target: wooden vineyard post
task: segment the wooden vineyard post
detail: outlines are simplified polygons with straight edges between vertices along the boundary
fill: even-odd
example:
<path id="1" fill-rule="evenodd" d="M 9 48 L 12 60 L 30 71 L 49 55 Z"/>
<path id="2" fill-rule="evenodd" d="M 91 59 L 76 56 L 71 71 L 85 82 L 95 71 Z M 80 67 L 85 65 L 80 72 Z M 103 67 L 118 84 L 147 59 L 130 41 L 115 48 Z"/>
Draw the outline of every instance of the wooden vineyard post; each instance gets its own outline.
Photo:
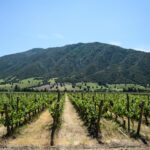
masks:
<path id="1" fill-rule="evenodd" d="M 83 91 L 82 93 L 82 101 L 83 99 Z"/>
<path id="2" fill-rule="evenodd" d="M 6 121 L 5 119 L 5 124 L 7 128 L 7 135 L 10 135 L 11 131 L 10 128 L 9 124 L 10 126 L 8 114 L 7 104 L 5 102 L 4 105 L 5 117 Z"/>
<path id="3" fill-rule="evenodd" d="M 40 111 L 40 109 L 38 105 L 38 114 Z"/>
<path id="4" fill-rule="evenodd" d="M 57 105 L 55 115 L 53 119 L 53 123 L 51 135 L 51 146 L 55 145 L 54 144 L 54 136 L 57 125 L 58 119 L 59 103 L 60 101 L 60 93 L 58 90 L 58 94 Z"/>
<path id="5" fill-rule="evenodd" d="M 93 100 L 93 104 L 94 102 L 94 96 L 92 98 Z"/>
<path id="6" fill-rule="evenodd" d="M 149 125 L 148 116 L 148 112 L 150 111 L 146 110 L 146 114 L 144 114 L 145 116 L 146 125 L 148 126 Z M 149 96 L 148 97 L 148 105 L 147 103 L 148 107 L 150 107 L 150 103 Z"/>
<path id="7" fill-rule="evenodd" d="M 101 133 L 100 126 L 100 120 L 102 112 L 103 102 L 103 100 L 101 100 L 99 107 L 98 120 L 96 126 L 96 137 L 97 139 L 99 137 L 99 133 Z"/>
<path id="8" fill-rule="evenodd" d="M 127 106 L 128 118 L 128 132 L 130 132 L 130 123 L 129 110 L 129 95 L 127 93 Z"/>
<path id="9" fill-rule="evenodd" d="M 31 120 L 31 112 L 29 112 L 29 120 Z"/>
<path id="10" fill-rule="evenodd" d="M 137 134 L 139 137 L 141 125 L 143 112 L 145 101 L 143 99 L 141 106 L 140 104 L 141 109 L 139 119 L 137 131 Z"/>
<path id="11" fill-rule="evenodd" d="M 123 117 L 123 127 L 125 130 L 126 122 Z"/>
<path id="12" fill-rule="evenodd" d="M 106 94 L 104 94 L 104 99 L 105 101 Z"/>
<path id="13" fill-rule="evenodd" d="M 19 107 L 18 109 L 19 101 L 19 97 L 17 97 L 17 114 L 19 109 Z"/>
<path id="14" fill-rule="evenodd" d="M 93 102 L 95 106 L 95 112 L 96 110 L 96 106 L 95 97 L 93 95 Z"/>
<path id="15" fill-rule="evenodd" d="M 44 104 L 42 104 L 42 110 L 44 110 Z"/>

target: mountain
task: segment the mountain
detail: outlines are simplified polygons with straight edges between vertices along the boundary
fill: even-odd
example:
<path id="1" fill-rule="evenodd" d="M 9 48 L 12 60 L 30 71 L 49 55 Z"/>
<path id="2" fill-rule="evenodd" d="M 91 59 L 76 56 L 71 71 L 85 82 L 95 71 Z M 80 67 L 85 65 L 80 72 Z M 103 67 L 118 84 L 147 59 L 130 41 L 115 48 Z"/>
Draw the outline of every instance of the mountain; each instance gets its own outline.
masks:
<path id="1" fill-rule="evenodd" d="M 59 81 L 66 81 L 70 82 L 87 81 L 107 83 L 136 83 L 140 84 L 144 83 L 150 83 L 150 53 L 143 52 L 130 49 L 125 49 L 118 46 L 111 45 L 102 43 L 95 42 L 93 43 L 81 43 L 63 46 L 64 47 L 46 48 L 48 49 L 37 48 L 24 52 L 6 56 L 0 57 L 0 78 L 5 78 L 14 77 L 17 79 L 23 79 L 31 77 L 42 77 L 46 79 L 54 77 L 57 77 Z"/>

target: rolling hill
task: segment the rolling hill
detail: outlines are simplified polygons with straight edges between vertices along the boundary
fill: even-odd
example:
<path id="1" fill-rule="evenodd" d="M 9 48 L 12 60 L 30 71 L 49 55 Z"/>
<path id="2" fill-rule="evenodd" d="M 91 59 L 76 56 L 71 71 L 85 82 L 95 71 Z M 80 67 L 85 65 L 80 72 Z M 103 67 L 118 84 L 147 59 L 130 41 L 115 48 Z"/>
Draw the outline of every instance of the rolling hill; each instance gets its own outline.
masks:
<path id="1" fill-rule="evenodd" d="M 31 77 L 42 77 L 47 80 L 53 77 L 57 77 L 59 81 L 63 82 L 64 81 L 72 82 L 87 81 L 106 83 L 132 83 L 143 84 L 150 83 L 150 53 L 143 52 L 130 49 L 125 49 L 118 46 L 111 45 L 102 43 L 95 42 L 93 43 L 81 43 L 63 46 L 64 47 L 46 48 L 48 49 L 37 48 L 24 52 L 0 57 L 0 79 L 8 78 L 19 79 L 23 79 Z"/>

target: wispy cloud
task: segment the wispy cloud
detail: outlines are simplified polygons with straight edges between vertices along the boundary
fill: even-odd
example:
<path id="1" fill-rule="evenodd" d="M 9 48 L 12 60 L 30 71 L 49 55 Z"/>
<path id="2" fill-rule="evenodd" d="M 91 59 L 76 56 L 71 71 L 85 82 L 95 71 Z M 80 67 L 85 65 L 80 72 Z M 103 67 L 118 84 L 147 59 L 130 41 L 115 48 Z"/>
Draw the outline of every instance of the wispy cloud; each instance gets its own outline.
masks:
<path id="1" fill-rule="evenodd" d="M 58 33 L 54 33 L 53 36 L 55 38 L 60 39 L 64 39 L 64 36 L 62 34 Z"/>
<path id="2" fill-rule="evenodd" d="M 150 48 L 149 50 L 144 48 L 135 48 L 133 49 L 146 52 L 150 52 Z"/>
<path id="3" fill-rule="evenodd" d="M 48 39 L 50 37 L 48 35 L 44 34 L 37 34 L 37 38 L 40 39 Z"/>
<path id="4" fill-rule="evenodd" d="M 121 43 L 117 41 L 111 41 L 110 44 L 113 45 L 117 46 L 121 46 Z"/>

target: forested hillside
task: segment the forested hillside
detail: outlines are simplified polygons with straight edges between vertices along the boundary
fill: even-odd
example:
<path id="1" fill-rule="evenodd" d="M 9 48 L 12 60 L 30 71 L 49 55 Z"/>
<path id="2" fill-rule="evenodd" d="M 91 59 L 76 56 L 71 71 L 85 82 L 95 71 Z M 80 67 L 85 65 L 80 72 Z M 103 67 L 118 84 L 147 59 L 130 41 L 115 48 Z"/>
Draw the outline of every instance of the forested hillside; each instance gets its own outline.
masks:
<path id="1" fill-rule="evenodd" d="M 71 45 L 67 45 L 62 47 L 48 48 L 47 49 L 37 48 L 21 53 L 0 57 L 0 79 L 8 78 L 19 79 L 23 79 L 31 77 L 43 77 L 47 79 L 54 77 L 57 77 L 59 81 L 67 81 L 71 82 L 88 81 L 106 83 L 135 83 L 139 84 L 144 83 L 150 83 L 150 53 L 141 52 L 129 49 L 125 49 L 117 46 L 95 42 L 96 43 L 80 43 Z"/>

